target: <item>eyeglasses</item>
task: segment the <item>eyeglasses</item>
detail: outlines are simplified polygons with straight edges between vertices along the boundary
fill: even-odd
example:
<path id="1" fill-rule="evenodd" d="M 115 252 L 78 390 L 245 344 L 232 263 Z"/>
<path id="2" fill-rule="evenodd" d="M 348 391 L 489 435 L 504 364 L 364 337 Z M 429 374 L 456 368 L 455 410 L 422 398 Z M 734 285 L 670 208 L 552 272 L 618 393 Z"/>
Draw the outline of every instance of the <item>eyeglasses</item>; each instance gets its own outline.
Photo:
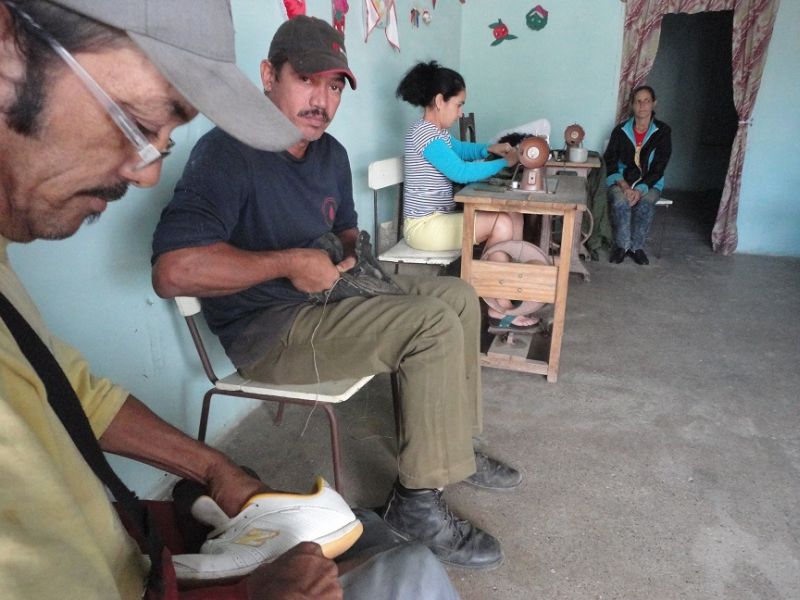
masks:
<path id="1" fill-rule="evenodd" d="M 74 57 L 50 34 L 46 31 L 28 15 L 12 3 L 6 4 L 26 21 L 36 32 L 66 63 L 100 104 L 129 141 L 133 144 L 137 151 L 140 161 L 134 168 L 139 170 L 167 157 L 174 145 L 174 141 L 170 138 L 164 151 L 159 151 L 146 137 L 137 125 L 123 110 L 99 85 Z"/>

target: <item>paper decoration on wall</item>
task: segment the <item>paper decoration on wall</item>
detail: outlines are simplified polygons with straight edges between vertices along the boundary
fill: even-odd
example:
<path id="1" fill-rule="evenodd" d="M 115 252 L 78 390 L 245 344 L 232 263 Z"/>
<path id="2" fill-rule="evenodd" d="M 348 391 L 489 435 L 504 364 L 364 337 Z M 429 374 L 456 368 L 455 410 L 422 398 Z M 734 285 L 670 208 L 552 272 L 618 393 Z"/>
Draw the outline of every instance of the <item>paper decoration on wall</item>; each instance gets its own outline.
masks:
<path id="1" fill-rule="evenodd" d="M 299 15 L 306 15 L 306 0 L 282 0 L 281 3 L 284 14 L 287 20 Z"/>
<path id="2" fill-rule="evenodd" d="M 507 26 L 499 19 L 495 22 L 490 24 L 488 27 L 492 29 L 492 33 L 495 39 L 490 45 L 495 46 L 506 40 L 512 40 L 518 37 L 510 34 Z"/>
<path id="3" fill-rule="evenodd" d="M 332 26 L 344 35 L 345 29 L 345 16 L 349 9 L 349 6 L 347 0 L 332 0 Z"/>
<path id="4" fill-rule="evenodd" d="M 384 29 L 388 43 L 394 48 L 399 51 L 400 49 L 395 0 L 364 0 L 365 38 L 366 43 L 370 34 L 376 27 Z"/>
<path id="5" fill-rule="evenodd" d="M 430 11 L 426 9 L 421 10 L 415 7 L 410 10 L 410 21 L 413 28 L 418 28 L 421 20 L 425 25 L 429 25 L 432 20 L 432 17 Z"/>
<path id="6" fill-rule="evenodd" d="M 548 11 L 544 9 L 541 5 L 537 5 L 526 14 L 526 23 L 529 28 L 538 31 L 544 28 L 548 20 Z"/>

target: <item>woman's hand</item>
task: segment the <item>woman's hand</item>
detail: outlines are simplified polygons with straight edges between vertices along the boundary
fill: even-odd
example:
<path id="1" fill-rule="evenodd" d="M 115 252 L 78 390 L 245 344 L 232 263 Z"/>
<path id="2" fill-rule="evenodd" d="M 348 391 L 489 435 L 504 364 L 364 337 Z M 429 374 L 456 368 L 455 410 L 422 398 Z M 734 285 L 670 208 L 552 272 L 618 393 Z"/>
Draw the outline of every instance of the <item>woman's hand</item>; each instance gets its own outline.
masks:
<path id="1" fill-rule="evenodd" d="M 496 143 L 488 146 L 488 151 L 493 154 L 505 158 L 515 149 L 510 143 Z"/>
<path id="2" fill-rule="evenodd" d="M 519 161 L 519 155 L 516 150 L 509 153 L 504 157 L 507 163 L 507 167 L 513 167 L 517 165 Z"/>

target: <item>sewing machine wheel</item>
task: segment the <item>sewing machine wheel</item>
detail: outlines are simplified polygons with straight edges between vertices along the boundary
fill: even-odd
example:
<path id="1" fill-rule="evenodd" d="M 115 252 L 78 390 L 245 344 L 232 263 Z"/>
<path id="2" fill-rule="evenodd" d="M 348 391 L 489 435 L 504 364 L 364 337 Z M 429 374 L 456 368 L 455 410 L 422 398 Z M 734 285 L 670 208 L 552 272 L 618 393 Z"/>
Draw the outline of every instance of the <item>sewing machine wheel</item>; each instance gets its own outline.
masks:
<path id="1" fill-rule="evenodd" d="M 494 245 L 484 250 L 481 260 L 488 260 L 488 256 L 497 252 L 505 253 L 513 263 L 552 265 L 552 260 L 540 247 L 525 241 L 506 241 Z M 529 315 L 541 309 L 546 303 L 526 300 L 519 303 L 515 302 L 512 308 L 501 307 L 496 298 L 483 297 L 483 299 L 489 307 L 505 315 Z"/>
<path id="2" fill-rule="evenodd" d="M 581 147 L 581 144 L 585 136 L 585 131 L 579 124 L 573 124 L 566 127 L 564 134 L 566 147 Z"/>
<path id="3" fill-rule="evenodd" d="M 530 136 L 522 140 L 518 146 L 519 161 L 526 169 L 531 169 L 543 167 L 549 157 L 550 149 L 546 139 L 536 136 Z"/>

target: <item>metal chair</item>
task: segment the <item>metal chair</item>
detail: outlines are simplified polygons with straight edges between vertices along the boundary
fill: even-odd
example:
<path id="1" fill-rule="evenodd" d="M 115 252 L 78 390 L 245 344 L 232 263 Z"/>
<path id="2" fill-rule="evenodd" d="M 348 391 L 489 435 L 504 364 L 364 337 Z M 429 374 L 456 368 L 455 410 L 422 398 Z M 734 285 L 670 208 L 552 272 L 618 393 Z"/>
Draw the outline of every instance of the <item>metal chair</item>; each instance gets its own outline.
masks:
<path id="1" fill-rule="evenodd" d="M 655 204 L 656 207 L 664 207 L 664 213 L 661 225 L 658 246 L 657 245 L 656 257 L 660 259 L 662 254 L 663 243 L 666 236 L 667 227 L 667 223 L 669 215 L 669 210 L 673 203 L 673 200 L 661 197 Z"/>
<path id="2" fill-rule="evenodd" d="M 435 265 L 441 270 L 445 268 L 458 259 L 462 253 L 460 249 L 436 252 L 419 250 L 410 247 L 402 237 L 403 223 L 403 183 L 404 179 L 403 160 L 400 156 L 372 162 L 368 168 L 368 187 L 373 190 L 373 213 L 375 225 L 374 237 L 376 249 L 379 241 L 378 206 L 379 192 L 395 187 L 397 188 L 397 207 L 396 216 L 397 230 L 396 241 L 389 250 L 378 253 L 378 260 L 395 264 L 395 274 L 399 269 L 399 265 L 404 263 L 415 264 Z"/>
<path id="3" fill-rule="evenodd" d="M 281 422 L 285 403 L 313 406 L 319 405 L 328 417 L 330 431 L 334 481 L 334 487 L 339 493 L 343 493 L 339 436 L 337 419 L 334 413 L 333 405 L 344 402 L 350 398 L 370 381 L 374 375 L 359 378 L 299 385 L 277 385 L 261 382 L 244 377 L 235 372 L 220 378 L 215 373 L 196 321 L 201 317 L 201 306 L 197 297 L 176 297 L 175 301 L 179 311 L 187 323 L 190 333 L 204 370 L 212 386 L 204 395 L 198 437 L 201 442 L 205 440 L 211 400 L 215 394 L 279 403 L 278 409 L 273 421 L 278 426 Z M 392 380 L 392 392 L 396 393 L 396 383 L 393 375 Z"/>

